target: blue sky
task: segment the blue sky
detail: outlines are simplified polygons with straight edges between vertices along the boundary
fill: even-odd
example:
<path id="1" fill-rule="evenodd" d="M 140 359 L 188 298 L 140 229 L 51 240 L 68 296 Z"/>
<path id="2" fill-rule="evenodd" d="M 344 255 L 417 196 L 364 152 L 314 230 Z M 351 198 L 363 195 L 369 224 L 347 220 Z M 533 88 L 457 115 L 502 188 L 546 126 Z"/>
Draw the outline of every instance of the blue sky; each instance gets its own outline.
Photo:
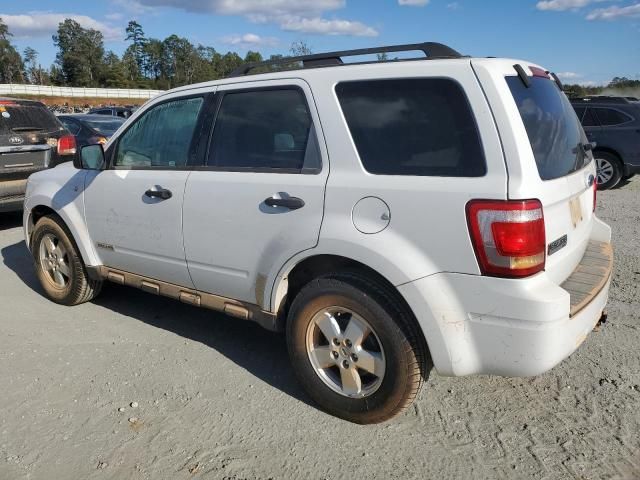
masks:
<path id="1" fill-rule="evenodd" d="M 137 19 L 148 37 L 162 38 L 174 33 L 222 52 L 256 50 L 264 54 L 286 53 L 292 41 L 304 40 L 315 52 L 390 44 L 435 41 L 446 43 L 465 54 L 476 56 L 516 57 L 534 61 L 562 75 L 565 82 L 591 84 L 607 83 L 614 75 L 640 79 L 640 0 L 286 0 L 57 0 L 0 0 L 0 15 L 14 34 L 13 43 L 21 49 L 29 45 L 39 51 L 42 64 L 48 66 L 56 57 L 51 38 L 59 22 L 66 17 L 76 18 L 82 25 L 102 30 L 106 38 L 105 46 L 119 54 L 125 49 L 124 30 L 129 19 Z"/>

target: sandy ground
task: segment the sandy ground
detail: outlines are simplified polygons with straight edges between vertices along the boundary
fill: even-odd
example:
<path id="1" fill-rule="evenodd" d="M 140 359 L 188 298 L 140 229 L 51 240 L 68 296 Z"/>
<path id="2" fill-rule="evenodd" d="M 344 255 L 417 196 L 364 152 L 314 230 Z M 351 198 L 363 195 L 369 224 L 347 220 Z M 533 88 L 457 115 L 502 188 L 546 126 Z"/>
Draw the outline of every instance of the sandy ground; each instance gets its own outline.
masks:
<path id="1" fill-rule="evenodd" d="M 109 285 L 95 302 L 72 308 L 59 307 L 43 298 L 23 242 L 18 217 L 1 216 L 0 223 L 0 479 L 108 479 L 401 478 L 512 478 L 567 479 L 640 478 L 640 302 L 638 288 L 640 277 L 640 182 L 640 178 L 621 188 L 599 194 L 599 215 L 613 226 L 616 252 L 616 272 L 611 292 L 608 323 L 592 334 L 576 353 L 546 375 L 521 380 L 493 377 L 445 378 L 433 373 L 414 406 L 405 415 L 385 425 L 358 426 L 333 418 L 314 407 L 296 383 L 286 353 L 284 338 L 253 325 L 126 288 Z"/>

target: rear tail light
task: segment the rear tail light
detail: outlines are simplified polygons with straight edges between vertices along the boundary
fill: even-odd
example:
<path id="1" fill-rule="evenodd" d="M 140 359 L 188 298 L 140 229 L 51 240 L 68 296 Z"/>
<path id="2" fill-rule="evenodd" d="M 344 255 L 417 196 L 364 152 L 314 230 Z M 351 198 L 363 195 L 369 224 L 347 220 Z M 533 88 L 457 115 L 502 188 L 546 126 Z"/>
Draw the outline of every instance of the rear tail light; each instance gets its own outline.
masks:
<path id="1" fill-rule="evenodd" d="M 467 219 L 472 242 L 481 271 L 483 275 L 506 277 L 527 277 L 545 269 L 545 260 L 546 238 L 542 205 L 539 200 L 508 201 L 472 200 L 467 205 Z"/>
<path id="2" fill-rule="evenodd" d="M 62 156 L 69 155 L 75 155 L 77 150 L 75 137 L 72 135 L 66 135 L 59 138 L 57 144 L 57 153 Z"/>

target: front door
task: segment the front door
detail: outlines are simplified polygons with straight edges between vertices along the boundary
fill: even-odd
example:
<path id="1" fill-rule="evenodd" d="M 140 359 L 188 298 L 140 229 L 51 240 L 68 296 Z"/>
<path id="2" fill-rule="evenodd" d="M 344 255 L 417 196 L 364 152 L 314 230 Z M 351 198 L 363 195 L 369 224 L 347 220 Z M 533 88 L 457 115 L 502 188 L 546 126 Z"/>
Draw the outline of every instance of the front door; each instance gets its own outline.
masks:
<path id="1" fill-rule="evenodd" d="M 272 279 L 283 264 L 294 255 L 317 244 L 323 214 L 324 190 L 328 172 L 326 154 L 322 153 L 316 132 L 319 124 L 308 85 L 299 79 L 251 84 L 221 86 L 217 91 L 218 108 L 205 169 L 193 172 L 187 181 L 184 206 L 185 251 L 190 273 L 197 289 L 269 308 L 263 300 L 272 287 L 266 280 Z"/>
<path id="2" fill-rule="evenodd" d="M 182 232 L 182 208 L 185 186 L 193 157 L 192 140 L 204 98 L 197 96 L 169 100 L 152 106 L 124 131 L 111 145 L 107 156 L 111 158 L 112 164 L 108 170 L 93 172 L 87 175 L 85 194 L 86 219 L 91 238 L 104 265 L 182 286 L 193 287 L 185 261 Z"/>

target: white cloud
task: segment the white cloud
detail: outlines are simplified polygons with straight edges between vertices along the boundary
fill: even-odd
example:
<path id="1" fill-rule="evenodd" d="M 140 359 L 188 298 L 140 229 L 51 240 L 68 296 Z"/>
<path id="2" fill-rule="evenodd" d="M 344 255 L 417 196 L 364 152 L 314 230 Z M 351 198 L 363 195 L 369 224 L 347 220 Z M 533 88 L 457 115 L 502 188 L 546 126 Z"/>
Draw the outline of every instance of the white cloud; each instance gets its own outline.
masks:
<path id="1" fill-rule="evenodd" d="M 398 4 L 401 6 L 424 6 L 428 4 L 430 0 L 398 0 Z"/>
<path id="2" fill-rule="evenodd" d="M 358 21 L 336 18 L 327 19 L 323 17 L 324 13 L 337 10 L 345 7 L 347 0 L 111 0 L 120 4 L 127 2 L 130 8 L 141 11 L 155 7 L 172 7 L 189 12 L 202 13 L 210 13 L 220 15 L 241 15 L 255 23 L 273 23 L 279 25 L 282 30 L 322 35 L 375 36 L 379 33 L 373 28 Z M 426 4 L 429 0 L 401 0 Z"/>
<path id="3" fill-rule="evenodd" d="M 112 21 L 117 21 L 122 20 L 124 16 L 123 15 L 122 13 L 111 13 L 105 15 L 105 18 Z"/>
<path id="4" fill-rule="evenodd" d="M 247 33 L 242 35 L 233 35 L 227 36 L 222 39 L 223 43 L 235 46 L 239 46 L 243 48 L 248 48 L 260 46 L 273 46 L 277 44 L 278 40 L 273 37 L 262 37 L 256 34 L 251 33 Z"/>
<path id="5" fill-rule="evenodd" d="M 79 23 L 82 27 L 98 30 L 103 33 L 105 40 L 122 40 L 123 36 L 123 32 L 119 29 L 115 28 L 88 16 L 69 13 L 29 12 L 26 14 L 13 15 L 0 13 L 0 16 L 7 25 L 12 33 L 18 38 L 27 38 L 47 36 L 51 36 L 57 31 L 58 25 L 66 19 L 72 19 Z"/>
<path id="6" fill-rule="evenodd" d="M 564 80 L 571 80 L 575 79 L 583 77 L 581 76 L 583 75 L 573 72 L 560 72 L 556 75 L 560 78 Z"/>
<path id="7" fill-rule="evenodd" d="M 359 36 L 373 37 L 379 35 L 375 29 L 357 21 L 334 19 L 329 20 L 321 17 L 310 18 L 306 18 L 295 16 L 285 16 L 279 19 L 280 27 L 284 30 L 304 33 L 326 35 L 336 35 Z"/>
<path id="8" fill-rule="evenodd" d="M 541 0 L 536 5 L 537 10 L 547 10 L 556 11 L 575 10 L 581 8 L 593 3 L 605 1 L 612 1 L 610 0 Z"/>
<path id="9" fill-rule="evenodd" d="M 461 4 L 460 6 L 459 2 L 453 2 L 448 4 L 447 3 L 446 7 L 451 10 L 457 10 L 461 8 Z"/>
<path id="10" fill-rule="evenodd" d="M 172 7 L 193 12 L 205 12 L 226 15 L 243 15 L 260 14 L 274 16 L 291 14 L 304 15 L 317 14 L 321 12 L 340 9 L 345 6 L 345 0 L 114 0 L 119 3 L 126 2 L 130 5 L 135 4 L 139 7 Z"/>
<path id="11" fill-rule="evenodd" d="M 614 20 L 620 18 L 640 18 L 640 2 L 635 4 L 622 7 L 614 6 L 594 10 L 587 15 L 587 20 Z"/>

